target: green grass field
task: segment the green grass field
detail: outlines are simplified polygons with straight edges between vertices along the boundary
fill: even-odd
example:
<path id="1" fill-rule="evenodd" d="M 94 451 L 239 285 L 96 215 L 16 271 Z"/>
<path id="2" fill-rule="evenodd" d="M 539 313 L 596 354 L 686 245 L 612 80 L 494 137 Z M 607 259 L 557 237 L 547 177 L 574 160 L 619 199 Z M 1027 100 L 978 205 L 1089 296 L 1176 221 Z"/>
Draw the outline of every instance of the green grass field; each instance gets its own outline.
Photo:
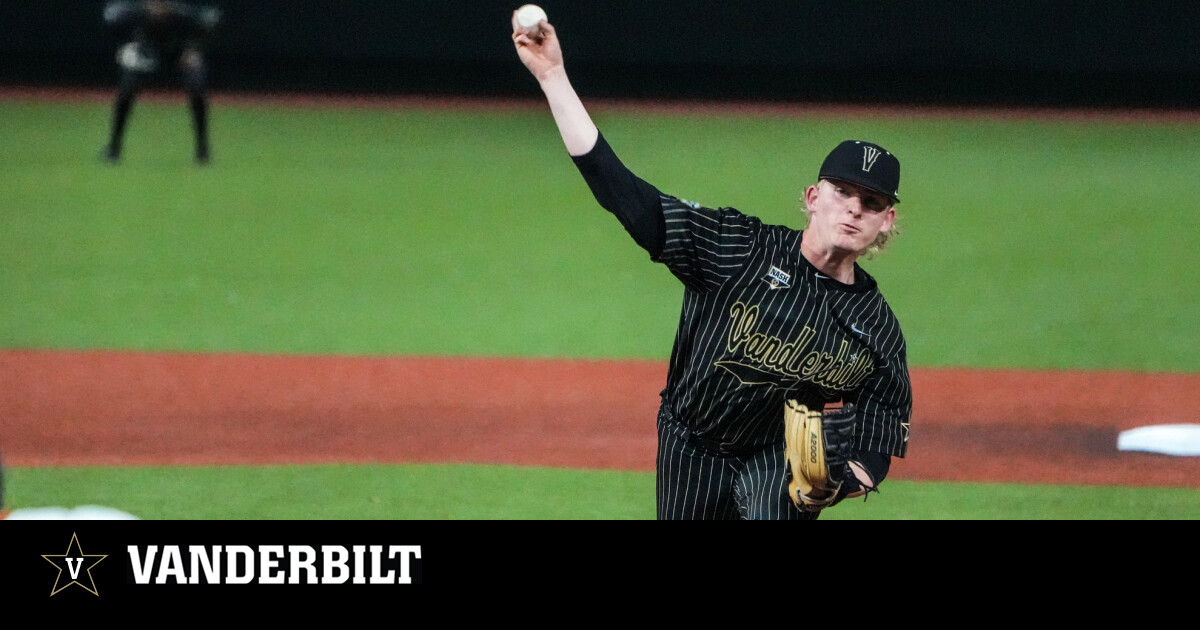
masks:
<path id="1" fill-rule="evenodd" d="M 417 355 L 667 358 L 682 290 L 596 204 L 565 153 L 548 111 L 311 107 L 215 102 L 212 119 L 214 164 L 204 169 L 190 163 L 190 122 L 183 102 L 139 102 L 130 125 L 123 164 L 113 167 L 97 160 L 108 130 L 108 103 L 0 99 L 0 296 L 0 347 Z M 592 115 L 633 171 L 668 192 L 710 205 L 731 205 L 774 223 L 799 226 L 799 197 L 828 148 L 843 138 L 868 137 L 896 151 L 904 165 L 899 212 L 903 233 L 890 251 L 864 265 L 877 277 L 906 330 L 912 365 L 1197 372 L 1200 252 L 1190 242 L 1200 225 L 1195 206 L 1200 190 L 1190 156 L 1200 141 L 1200 121 L 1087 117 L 872 116 L 622 112 L 596 109 Z M 653 476 L 550 470 L 347 466 L 245 469 L 13 469 L 8 478 L 10 507 L 101 503 L 153 518 L 615 518 L 653 517 Z M 891 483 L 888 498 L 828 518 L 954 519 L 1053 518 L 1197 518 L 1198 491 Z M 499 505 L 446 481 L 484 475 L 521 487 L 520 501 Z M 203 514 L 171 496 L 201 493 L 223 498 Z M 250 484 L 272 490 L 230 497 Z"/>
<path id="2" fill-rule="evenodd" d="M 17 468 L 10 472 L 14 505 L 42 505 L 33 499 L 53 496 L 52 506 L 115 505 L 144 519 L 221 519 L 568 520 L 641 520 L 654 518 L 654 474 L 641 472 L 591 471 L 480 465 L 329 465 L 321 466 L 134 467 Z M 981 483 L 920 482 L 889 480 L 881 493 L 866 502 L 848 501 L 822 515 L 822 520 L 1110 520 L 1194 520 L 1200 518 L 1197 490 L 1180 488 L 1074 487 Z"/>

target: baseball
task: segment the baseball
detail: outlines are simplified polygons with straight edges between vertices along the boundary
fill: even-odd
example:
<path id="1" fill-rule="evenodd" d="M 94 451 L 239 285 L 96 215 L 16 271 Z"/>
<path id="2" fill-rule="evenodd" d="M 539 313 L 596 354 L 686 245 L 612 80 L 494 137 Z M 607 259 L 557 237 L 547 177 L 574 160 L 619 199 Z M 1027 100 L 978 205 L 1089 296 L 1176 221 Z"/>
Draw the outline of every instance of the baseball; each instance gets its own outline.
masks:
<path id="1" fill-rule="evenodd" d="M 531 4 L 527 4 L 520 7 L 516 12 L 516 19 L 517 23 L 529 36 L 534 37 L 538 35 L 540 30 L 539 25 L 541 20 L 547 20 L 547 16 L 545 12 L 541 7 Z"/>

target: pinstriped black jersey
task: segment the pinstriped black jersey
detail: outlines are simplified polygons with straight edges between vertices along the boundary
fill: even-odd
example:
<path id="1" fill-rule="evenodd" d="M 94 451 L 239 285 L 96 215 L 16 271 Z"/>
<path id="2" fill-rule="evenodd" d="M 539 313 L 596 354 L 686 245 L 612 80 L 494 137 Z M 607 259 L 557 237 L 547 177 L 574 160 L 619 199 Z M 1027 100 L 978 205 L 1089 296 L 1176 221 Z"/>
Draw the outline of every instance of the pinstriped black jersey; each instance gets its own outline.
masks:
<path id="1" fill-rule="evenodd" d="M 848 286 L 820 273 L 801 253 L 802 231 L 766 224 L 733 208 L 712 209 L 665 194 L 627 171 L 601 135 L 593 152 L 573 158 L 601 205 L 615 214 L 635 240 L 684 284 L 684 297 L 660 410 L 697 437 L 747 448 L 782 442 L 782 412 L 785 400 L 792 397 L 814 409 L 834 401 L 854 402 L 859 410 L 856 437 L 858 451 L 905 456 L 912 399 L 904 337 L 894 315 L 870 274 L 855 264 L 855 283 Z"/>
<path id="2" fill-rule="evenodd" d="M 783 401 L 792 397 L 815 409 L 837 399 L 858 404 L 857 446 L 858 450 L 905 456 L 911 404 L 911 393 L 904 338 L 899 325 L 872 277 L 856 264 L 854 285 L 846 285 L 820 273 L 800 252 L 802 232 L 782 226 L 767 225 L 732 208 L 711 209 L 664 194 L 661 199 L 665 228 L 664 248 L 654 259 L 666 265 L 686 288 L 662 404 L 672 416 L 699 436 L 740 445 L 762 445 L 780 441 Z"/>

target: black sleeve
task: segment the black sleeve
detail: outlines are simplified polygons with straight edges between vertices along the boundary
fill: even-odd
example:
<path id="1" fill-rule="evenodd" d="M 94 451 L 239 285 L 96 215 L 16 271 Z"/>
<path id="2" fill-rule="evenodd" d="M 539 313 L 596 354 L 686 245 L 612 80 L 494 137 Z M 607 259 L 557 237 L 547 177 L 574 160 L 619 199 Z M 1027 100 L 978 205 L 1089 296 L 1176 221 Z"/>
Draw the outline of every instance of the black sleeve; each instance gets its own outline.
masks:
<path id="1" fill-rule="evenodd" d="M 863 383 L 857 400 L 860 428 L 854 446 L 862 452 L 879 452 L 898 457 L 905 457 L 907 448 L 909 423 L 911 418 L 913 402 L 911 381 L 907 363 L 905 340 L 898 322 L 889 309 L 889 316 L 874 322 L 869 331 L 872 346 L 871 350 L 878 353 L 880 366 Z"/>
<path id="2" fill-rule="evenodd" d="M 584 155 L 571 157 L 600 205 L 615 215 L 634 240 L 653 257 L 659 256 L 663 251 L 665 240 L 665 228 L 660 191 L 635 175 L 621 162 L 601 133 L 593 149 Z"/>
<path id="3" fill-rule="evenodd" d="M 870 475 L 876 487 L 883 481 L 890 469 L 891 456 L 887 454 L 869 451 L 861 451 L 856 453 L 848 459 L 859 462 Z"/>

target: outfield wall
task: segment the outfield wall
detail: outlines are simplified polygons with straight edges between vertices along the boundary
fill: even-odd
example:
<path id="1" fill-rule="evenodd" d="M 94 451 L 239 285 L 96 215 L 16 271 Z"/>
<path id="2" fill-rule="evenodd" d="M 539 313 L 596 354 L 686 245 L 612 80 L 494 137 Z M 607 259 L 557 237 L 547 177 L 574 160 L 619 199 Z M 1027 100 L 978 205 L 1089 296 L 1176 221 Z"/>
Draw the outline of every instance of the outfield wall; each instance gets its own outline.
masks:
<path id="1" fill-rule="evenodd" d="M 1011 0 L 1001 3 L 877 0 L 732 2 L 651 0 L 572 1 L 542 2 L 561 33 L 576 87 L 593 96 L 921 103 L 1200 107 L 1200 61 L 1194 32 L 1200 23 L 1200 3 L 1193 0 L 1146 3 L 1126 0 Z M 508 15 L 518 3 L 492 0 L 212 0 L 226 15 L 212 45 L 212 83 L 218 89 L 481 95 L 530 95 L 537 89 L 515 58 L 509 39 Z M 6 0 L 0 4 L 0 85 L 109 86 L 115 81 L 114 40 L 100 20 L 104 0 Z"/>

